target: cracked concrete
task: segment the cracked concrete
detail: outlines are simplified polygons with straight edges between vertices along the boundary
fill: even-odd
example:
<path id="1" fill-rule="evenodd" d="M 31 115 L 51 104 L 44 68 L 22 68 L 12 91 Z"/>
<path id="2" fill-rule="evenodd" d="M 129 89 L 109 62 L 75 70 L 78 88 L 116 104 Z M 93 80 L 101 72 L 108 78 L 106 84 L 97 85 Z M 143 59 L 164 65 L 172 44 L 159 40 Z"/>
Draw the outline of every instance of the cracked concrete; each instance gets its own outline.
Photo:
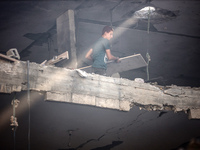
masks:
<path id="1" fill-rule="evenodd" d="M 77 104 L 88 105 L 105 108 L 115 109 L 125 111 L 129 111 L 133 105 L 139 105 L 147 110 L 151 110 L 155 111 L 160 110 L 166 110 L 169 105 L 174 112 L 181 111 L 186 111 L 192 109 L 200 110 L 200 103 L 199 99 L 200 95 L 200 91 L 199 88 L 195 88 L 174 86 L 169 86 L 165 87 L 152 85 L 149 83 L 143 83 L 129 80 L 121 78 L 114 78 L 96 75 L 94 74 L 87 74 L 87 77 L 85 78 L 80 77 L 78 73 L 74 70 L 49 66 L 42 66 L 38 64 L 34 63 L 30 63 L 29 68 L 27 68 L 27 62 L 21 61 L 17 63 L 11 63 L 5 61 L 2 65 L 0 72 L 2 74 L 9 70 L 11 74 L 4 76 L 0 79 L 1 89 L 0 93 L 7 93 L 16 92 L 22 90 L 27 90 L 27 86 L 25 82 L 30 84 L 30 90 L 41 92 L 45 92 L 45 100 L 50 101 L 65 102 Z M 29 81 L 27 81 L 27 71 L 23 69 L 25 68 L 29 69 Z M 11 89 L 6 91 L 5 85 Z M 54 73 L 49 76 L 50 71 Z"/>

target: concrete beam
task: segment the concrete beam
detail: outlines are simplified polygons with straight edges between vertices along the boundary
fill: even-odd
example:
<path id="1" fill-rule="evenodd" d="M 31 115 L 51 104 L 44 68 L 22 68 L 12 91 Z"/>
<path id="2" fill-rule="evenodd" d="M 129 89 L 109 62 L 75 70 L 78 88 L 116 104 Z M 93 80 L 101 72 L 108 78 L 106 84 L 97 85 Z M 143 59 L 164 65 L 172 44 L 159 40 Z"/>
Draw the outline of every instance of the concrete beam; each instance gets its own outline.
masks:
<path id="1" fill-rule="evenodd" d="M 75 19 L 74 12 L 73 10 L 69 10 L 57 18 L 56 22 L 57 30 L 57 39 L 58 51 L 60 54 L 66 52 L 64 51 L 69 51 L 69 58 L 70 60 L 66 62 L 66 61 L 61 65 L 64 67 L 73 68 L 77 68 L 77 63 L 76 48 L 76 44 L 75 27 Z"/>
<path id="2" fill-rule="evenodd" d="M 192 111 L 200 109 L 200 88 L 183 87 L 175 86 L 166 86 L 166 87 L 155 85 L 151 85 L 150 83 L 146 83 L 128 80 L 128 79 L 106 77 L 94 74 L 85 73 L 86 75 L 85 77 L 81 77 L 77 72 L 77 70 L 71 70 L 64 68 L 55 67 L 51 66 L 45 66 L 34 63 L 29 63 L 29 81 L 27 81 L 27 62 L 23 62 L 21 61 L 13 63 L 6 61 L 1 64 L 0 71 L 0 86 L 1 84 L 0 93 L 10 93 L 16 91 L 27 90 L 27 83 L 29 82 L 30 86 L 30 90 L 41 91 L 45 93 L 45 100 L 56 101 L 80 104 L 113 109 L 121 110 L 125 111 L 129 111 L 133 105 L 136 105 L 146 109 L 155 111 L 158 110 L 165 110 L 170 108 L 173 111 L 183 111 L 192 110 Z M 10 90 L 5 90 L 7 85 L 10 87 L 17 87 L 15 88 L 10 88 Z M 197 118 L 199 117 L 199 113 L 195 113 Z M 194 114 L 193 112 L 191 116 L 193 118 Z"/>
<path id="3" fill-rule="evenodd" d="M 200 119 L 200 109 L 190 109 L 189 112 L 189 119 Z"/>

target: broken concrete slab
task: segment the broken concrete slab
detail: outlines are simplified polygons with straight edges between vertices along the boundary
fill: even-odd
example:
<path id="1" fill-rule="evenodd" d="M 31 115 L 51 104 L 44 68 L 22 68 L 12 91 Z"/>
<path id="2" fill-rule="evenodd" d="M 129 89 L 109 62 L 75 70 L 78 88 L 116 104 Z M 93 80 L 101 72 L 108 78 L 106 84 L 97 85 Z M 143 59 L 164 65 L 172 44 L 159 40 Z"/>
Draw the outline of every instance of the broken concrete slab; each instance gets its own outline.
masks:
<path id="1" fill-rule="evenodd" d="M 55 67 L 51 66 L 44 66 L 36 63 L 32 63 L 28 64 L 27 62 L 20 61 L 17 63 L 13 63 L 6 61 L 1 64 L 0 73 L 1 76 L 0 81 L 1 88 L 0 92 L 3 93 L 19 92 L 23 90 L 28 90 L 27 85 L 28 82 L 30 86 L 30 90 L 32 90 L 46 93 L 45 100 L 56 101 L 80 104 L 126 111 L 129 111 L 133 105 L 137 105 L 146 109 L 155 111 L 160 110 L 164 110 L 170 108 L 170 110 L 177 112 L 178 111 L 186 111 L 190 109 L 200 109 L 200 88 L 182 87 L 173 85 L 164 87 L 165 86 L 154 85 L 147 83 L 132 81 L 127 79 L 119 78 L 114 78 L 102 76 L 94 74 L 87 74 L 86 78 L 81 77 L 76 70 L 71 70 L 64 68 Z M 9 87 L 16 87 L 14 88 L 8 88 L 11 90 L 5 90 L 5 85 L 9 85 Z M 29 82 L 27 79 L 27 69 L 29 69 Z"/>
<path id="2" fill-rule="evenodd" d="M 200 119 L 200 109 L 190 109 L 189 112 L 189 119 Z"/>

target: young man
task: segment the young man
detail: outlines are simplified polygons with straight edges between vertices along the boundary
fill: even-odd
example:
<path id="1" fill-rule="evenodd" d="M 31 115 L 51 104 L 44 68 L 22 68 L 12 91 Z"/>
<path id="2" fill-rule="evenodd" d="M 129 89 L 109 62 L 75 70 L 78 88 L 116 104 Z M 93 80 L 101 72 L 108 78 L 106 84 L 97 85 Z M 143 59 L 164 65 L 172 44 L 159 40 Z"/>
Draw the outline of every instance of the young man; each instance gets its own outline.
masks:
<path id="1" fill-rule="evenodd" d="M 115 60 L 116 62 L 120 62 L 119 57 L 116 57 L 111 54 L 110 45 L 109 41 L 113 38 L 113 29 L 109 26 L 105 26 L 102 31 L 102 35 L 93 46 L 87 53 L 85 57 L 86 58 L 92 60 L 93 60 L 92 68 L 94 73 L 102 75 L 106 75 L 106 71 L 107 67 L 106 62 L 106 57 L 109 60 Z"/>

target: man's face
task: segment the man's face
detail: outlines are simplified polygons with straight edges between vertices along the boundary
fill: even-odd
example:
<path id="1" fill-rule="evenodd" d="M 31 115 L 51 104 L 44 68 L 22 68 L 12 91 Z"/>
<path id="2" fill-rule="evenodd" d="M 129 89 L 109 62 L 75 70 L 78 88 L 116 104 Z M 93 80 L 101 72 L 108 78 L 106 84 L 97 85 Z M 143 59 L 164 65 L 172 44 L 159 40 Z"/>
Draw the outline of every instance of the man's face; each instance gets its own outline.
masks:
<path id="1" fill-rule="evenodd" d="M 109 40 L 111 40 L 113 37 L 113 31 L 109 31 L 111 32 L 105 32 L 105 38 Z"/>

